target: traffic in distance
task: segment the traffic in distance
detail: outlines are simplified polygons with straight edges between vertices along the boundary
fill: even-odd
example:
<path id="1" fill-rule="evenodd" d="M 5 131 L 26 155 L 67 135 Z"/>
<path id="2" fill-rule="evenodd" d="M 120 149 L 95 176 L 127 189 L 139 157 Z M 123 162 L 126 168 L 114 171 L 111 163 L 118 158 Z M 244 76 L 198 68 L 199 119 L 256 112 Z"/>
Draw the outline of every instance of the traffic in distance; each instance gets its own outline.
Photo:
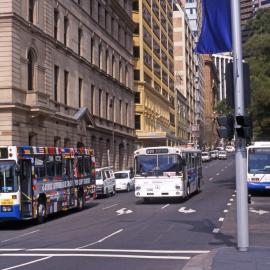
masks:
<path id="1" fill-rule="evenodd" d="M 134 168 L 115 172 L 112 167 L 96 168 L 94 153 L 92 149 L 84 148 L 35 147 L 29 146 L 19 147 L 13 146 L 0 146 L 0 220 L 23 220 L 34 219 L 40 223 L 44 221 L 49 214 L 74 208 L 81 209 L 98 197 L 107 197 L 115 195 L 117 191 L 133 191 L 136 198 L 142 198 L 145 202 L 153 198 L 171 198 L 188 199 L 191 194 L 201 191 L 203 185 L 202 162 L 218 159 L 227 159 L 227 152 L 234 151 L 233 146 L 213 150 L 208 152 L 190 147 L 168 147 L 164 146 L 143 148 L 134 151 Z M 247 183 L 249 192 L 256 190 L 270 189 L 270 142 L 257 142 L 247 148 Z"/>

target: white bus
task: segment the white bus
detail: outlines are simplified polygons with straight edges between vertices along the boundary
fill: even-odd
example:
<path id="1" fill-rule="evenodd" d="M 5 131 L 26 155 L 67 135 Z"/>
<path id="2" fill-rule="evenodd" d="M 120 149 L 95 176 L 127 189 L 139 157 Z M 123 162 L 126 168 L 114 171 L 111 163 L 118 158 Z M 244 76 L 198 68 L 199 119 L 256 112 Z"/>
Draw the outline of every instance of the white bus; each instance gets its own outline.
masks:
<path id="1" fill-rule="evenodd" d="M 247 147 L 247 170 L 248 170 L 247 174 L 248 188 L 249 192 L 251 192 L 257 190 L 269 190 L 270 188 L 270 142 L 255 142 L 254 145 Z"/>
<path id="2" fill-rule="evenodd" d="M 200 191 L 202 183 L 202 174 L 201 151 L 193 148 L 165 147 L 150 147 L 136 150 L 134 154 L 135 156 L 135 196 L 139 198 L 144 198 L 145 201 L 149 198 L 175 197 L 184 198 L 188 198 L 191 193 L 198 191 Z"/>

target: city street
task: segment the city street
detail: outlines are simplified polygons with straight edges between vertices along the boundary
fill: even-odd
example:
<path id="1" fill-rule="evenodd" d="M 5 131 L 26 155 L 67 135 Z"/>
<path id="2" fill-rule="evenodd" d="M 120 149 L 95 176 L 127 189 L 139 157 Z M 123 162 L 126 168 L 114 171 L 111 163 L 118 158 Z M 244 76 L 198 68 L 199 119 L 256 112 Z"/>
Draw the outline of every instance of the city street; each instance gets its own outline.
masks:
<path id="1" fill-rule="evenodd" d="M 98 199 L 93 202 L 91 206 L 81 212 L 71 211 L 53 216 L 44 224 L 36 225 L 32 222 L 20 223 L 2 223 L 0 233 L 1 253 L 0 261 L 1 269 L 50 269 L 54 268 L 59 269 L 113 269 L 181 269 L 194 256 L 207 253 L 213 249 L 224 246 L 232 246 L 236 244 L 234 220 L 235 209 L 234 158 L 232 154 L 225 160 L 215 160 L 203 164 L 204 187 L 202 192 L 193 196 L 187 201 L 160 200 L 145 204 L 134 197 L 133 192 L 127 193 L 117 193 L 114 197 Z M 267 197 L 255 197 L 252 205 L 255 210 L 264 209 L 262 205 Z M 259 214 L 253 211 L 250 218 L 258 221 L 258 217 L 267 217 L 265 213 Z M 234 212 L 230 216 L 232 208 Z"/>

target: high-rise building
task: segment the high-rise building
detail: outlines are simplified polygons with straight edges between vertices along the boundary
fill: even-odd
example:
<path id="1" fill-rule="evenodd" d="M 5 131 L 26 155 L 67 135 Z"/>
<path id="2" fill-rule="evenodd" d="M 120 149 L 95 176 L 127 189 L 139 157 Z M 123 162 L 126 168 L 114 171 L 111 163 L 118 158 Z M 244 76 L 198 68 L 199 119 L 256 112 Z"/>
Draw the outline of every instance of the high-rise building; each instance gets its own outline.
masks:
<path id="1" fill-rule="evenodd" d="M 174 81 L 173 39 L 173 26 L 172 22 L 173 16 L 172 1 L 164 0 L 133 0 L 133 20 L 136 26 L 136 29 L 133 36 L 134 64 L 134 85 L 136 90 L 135 103 L 136 112 L 135 115 L 135 127 L 138 140 L 138 146 L 174 145 L 180 143 L 180 140 L 175 136 L 176 132 L 175 127 L 175 104 Z"/>
<path id="2" fill-rule="evenodd" d="M 259 9 L 266 8 L 270 8 L 270 1 L 268 0 L 253 0 L 254 2 L 255 11 L 257 11 Z"/>
<path id="3" fill-rule="evenodd" d="M 241 22 L 242 40 L 243 44 L 245 42 L 248 36 L 248 24 L 249 20 L 254 16 L 255 7 L 254 9 L 254 0 L 240 0 L 240 10 Z"/>
<path id="4" fill-rule="evenodd" d="M 0 111 L 0 145 L 27 145 L 72 147 L 89 146 L 94 148 L 96 157 L 97 166 L 113 165 L 117 169 L 127 168 L 132 165 L 134 138 L 134 110 L 132 39 L 134 27 L 132 19 L 132 1 L 104 0 L 81 1 L 61 0 L 56 1 L 46 0 L 42 1 L 28 0 L 23 1 L 11 0 L 0 0 L 0 30 L 1 34 L 0 45 L 0 86 L 1 90 Z"/>

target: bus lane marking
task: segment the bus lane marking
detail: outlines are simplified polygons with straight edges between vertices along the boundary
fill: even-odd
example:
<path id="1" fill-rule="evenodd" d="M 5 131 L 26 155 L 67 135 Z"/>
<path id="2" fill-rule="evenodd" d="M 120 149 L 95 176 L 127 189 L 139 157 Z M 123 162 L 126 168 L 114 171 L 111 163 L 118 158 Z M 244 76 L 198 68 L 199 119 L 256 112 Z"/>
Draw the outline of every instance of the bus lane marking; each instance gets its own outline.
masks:
<path id="1" fill-rule="evenodd" d="M 35 260 L 25 263 L 18 265 L 12 266 L 7 268 L 3 268 L 0 270 L 9 270 L 14 269 L 28 265 L 36 263 L 41 261 L 46 260 L 50 258 L 51 258 L 51 256 L 47 256 L 47 257 Z M 5 256 L 2 254 L 0 254 L 0 256 Z M 16 255 L 15 253 L 14 255 Z"/>
<path id="2" fill-rule="evenodd" d="M 33 234 L 41 230 L 36 230 L 34 231 L 20 235 L 19 235 L 15 237 L 11 238 L 1 241 L 1 243 L 3 243 L 16 239 L 26 236 L 31 235 L 29 234 Z"/>
<path id="3" fill-rule="evenodd" d="M 163 209 L 164 209 L 170 205 L 171 204 L 167 204 L 164 206 L 160 208 Z"/>
<path id="4" fill-rule="evenodd" d="M 113 236 L 122 232 L 124 229 L 122 229 L 124 228 L 120 229 L 113 233 L 97 241 L 83 246 L 76 248 L 77 249 L 82 249 L 86 247 L 87 247 L 100 243 Z"/>
<path id="5" fill-rule="evenodd" d="M 118 205 L 120 204 L 115 204 L 102 208 L 102 210 L 105 210 L 113 207 Z"/>

